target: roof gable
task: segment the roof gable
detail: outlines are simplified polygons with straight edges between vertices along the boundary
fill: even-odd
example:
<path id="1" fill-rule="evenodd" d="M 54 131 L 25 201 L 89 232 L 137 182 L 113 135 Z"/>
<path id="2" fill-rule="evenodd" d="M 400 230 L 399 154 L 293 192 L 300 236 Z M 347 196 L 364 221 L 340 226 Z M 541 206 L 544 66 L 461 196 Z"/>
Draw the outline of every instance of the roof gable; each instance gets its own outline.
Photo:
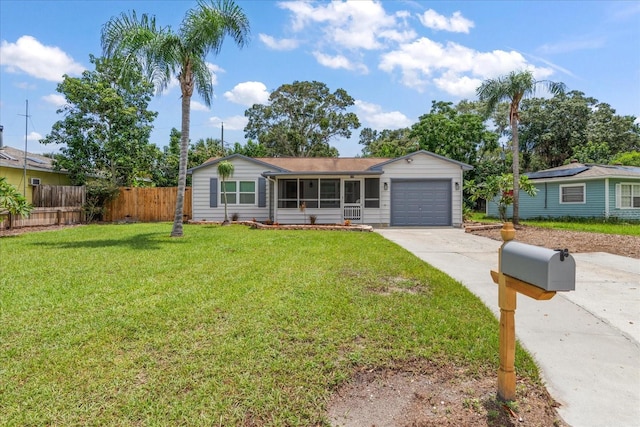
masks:
<path id="1" fill-rule="evenodd" d="M 240 159 L 260 165 L 265 167 L 268 169 L 276 168 L 276 170 L 282 172 L 288 171 L 270 163 L 263 161 L 264 158 L 254 158 L 242 155 L 243 154 L 233 154 L 228 156 L 222 157 L 214 157 L 209 159 L 204 163 L 198 166 L 188 169 L 186 173 L 191 173 L 194 171 L 199 169 L 211 167 L 221 162 L 221 161 L 226 160 L 233 162 L 234 159 Z"/>
<path id="2" fill-rule="evenodd" d="M 384 161 L 378 164 L 377 167 L 381 167 L 387 164 L 400 161 L 409 159 L 414 156 L 420 154 L 426 155 L 440 160 L 454 164 L 460 167 L 464 170 L 472 170 L 473 168 L 471 165 L 448 158 L 444 156 L 439 155 L 426 150 L 418 150 L 418 151 L 407 154 L 406 155 Z"/>

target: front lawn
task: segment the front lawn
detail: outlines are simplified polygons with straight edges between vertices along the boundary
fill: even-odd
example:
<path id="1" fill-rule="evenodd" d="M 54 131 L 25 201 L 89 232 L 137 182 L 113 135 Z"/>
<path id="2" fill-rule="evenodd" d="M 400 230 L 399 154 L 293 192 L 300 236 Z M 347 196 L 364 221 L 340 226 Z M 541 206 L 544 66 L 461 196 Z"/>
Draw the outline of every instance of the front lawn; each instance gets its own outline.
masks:
<path id="1" fill-rule="evenodd" d="M 585 218 L 571 217 L 573 218 L 541 219 L 521 219 L 519 224 L 523 225 L 564 230 L 594 233 L 625 235 L 640 236 L 640 224 L 636 221 L 626 221 L 613 218 L 606 220 L 599 218 Z M 500 219 L 493 217 L 489 217 L 485 214 L 481 212 L 474 212 L 471 218 L 473 221 L 489 223 L 501 223 Z"/>
<path id="2" fill-rule="evenodd" d="M 325 413 L 328 396 L 359 368 L 378 368 L 400 361 L 421 358 L 454 363 L 479 372 L 498 369 L 498 323 L 487 308 L 461 285 L 375 233 L 252 230 L 242 226 L 221 227 L 185 225 L 185 238 L 169 239 L 169 224 L 137 224 L 81 227 L 0 239 L 0 425 L 278 425 L 313 425 L 326 423 Z M 518 349 L 516 363 L 519 375 L 537 380 L 537 371 L 530 357 Z"/>

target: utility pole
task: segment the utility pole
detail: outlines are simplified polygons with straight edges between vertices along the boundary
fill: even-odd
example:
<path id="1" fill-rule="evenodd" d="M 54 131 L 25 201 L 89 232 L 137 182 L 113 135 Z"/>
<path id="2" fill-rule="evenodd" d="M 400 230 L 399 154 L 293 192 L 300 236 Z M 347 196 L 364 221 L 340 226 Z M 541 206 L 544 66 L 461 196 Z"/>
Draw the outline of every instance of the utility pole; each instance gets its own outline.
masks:
<path id="1" fill-rule="evenodd" d="M 221 122 L 221 155 L 223 158 L 225 154 L 224 143 L 224 124 L 225 123 Z"/>
<path id="2" fill-rule="evenodd" d="M 25 120 L 25 137 L 24 158 L 23 181 L 23 194 L 26 199 L 27 194 L 26 190 L 27 186 L 26 180 L 27 176 L 27 151 L 28 147 L 27 143 L 28 131 L 28 118 L 30 117 L 28 113 L 28 100 L 26 100 L 25 115 L 24 114 Z"/>

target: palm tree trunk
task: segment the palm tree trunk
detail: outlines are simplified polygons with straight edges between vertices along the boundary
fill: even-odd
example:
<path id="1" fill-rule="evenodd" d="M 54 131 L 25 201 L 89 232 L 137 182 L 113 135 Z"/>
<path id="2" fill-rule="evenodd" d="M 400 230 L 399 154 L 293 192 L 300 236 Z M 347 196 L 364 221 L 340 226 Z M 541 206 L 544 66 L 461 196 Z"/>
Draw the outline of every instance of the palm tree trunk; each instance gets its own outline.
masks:
<path id="1" fill-rule="evenodd" d="M 520 177 L 519 168 L 519 146 L 518 123 L 517 117 L 512 117 L 511 123 L 512 131 L 512 142 L 513 164 L 513 217 L 512 221 L 515 226 L 519 223 L 519 181 Z"/>
<path id="2" fill-rule="evenodd" d="M 181 136 L 178 183 L 175 215 L 171 237 L 183 237 L 183 223 L 184 201 L 186 186 L 186 176 L 188 152 L 189 140 L 190 118 L 190 103 L 191 95 L 183 90 L 182 101 L 182 111 Z"/>
<path id="3" fill-rule="evenodd" d="M 226 184 L 224 178 L 223 180 L 223 185 L 224 205 L 224 222 L 225 224 L 229 222 L 228 220 L 227 199 Z"/>

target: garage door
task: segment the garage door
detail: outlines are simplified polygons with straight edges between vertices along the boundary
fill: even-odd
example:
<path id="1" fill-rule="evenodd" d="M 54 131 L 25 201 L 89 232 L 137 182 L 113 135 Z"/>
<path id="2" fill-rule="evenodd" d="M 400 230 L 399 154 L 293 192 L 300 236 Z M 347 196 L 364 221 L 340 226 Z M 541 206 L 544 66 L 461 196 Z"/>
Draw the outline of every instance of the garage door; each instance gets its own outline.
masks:
<path id="1" fill-rule="evenodd" d="M 451 200 L 451 180 L 391 180 L 391 226 L 448 226 L 452 225 Z"/>

